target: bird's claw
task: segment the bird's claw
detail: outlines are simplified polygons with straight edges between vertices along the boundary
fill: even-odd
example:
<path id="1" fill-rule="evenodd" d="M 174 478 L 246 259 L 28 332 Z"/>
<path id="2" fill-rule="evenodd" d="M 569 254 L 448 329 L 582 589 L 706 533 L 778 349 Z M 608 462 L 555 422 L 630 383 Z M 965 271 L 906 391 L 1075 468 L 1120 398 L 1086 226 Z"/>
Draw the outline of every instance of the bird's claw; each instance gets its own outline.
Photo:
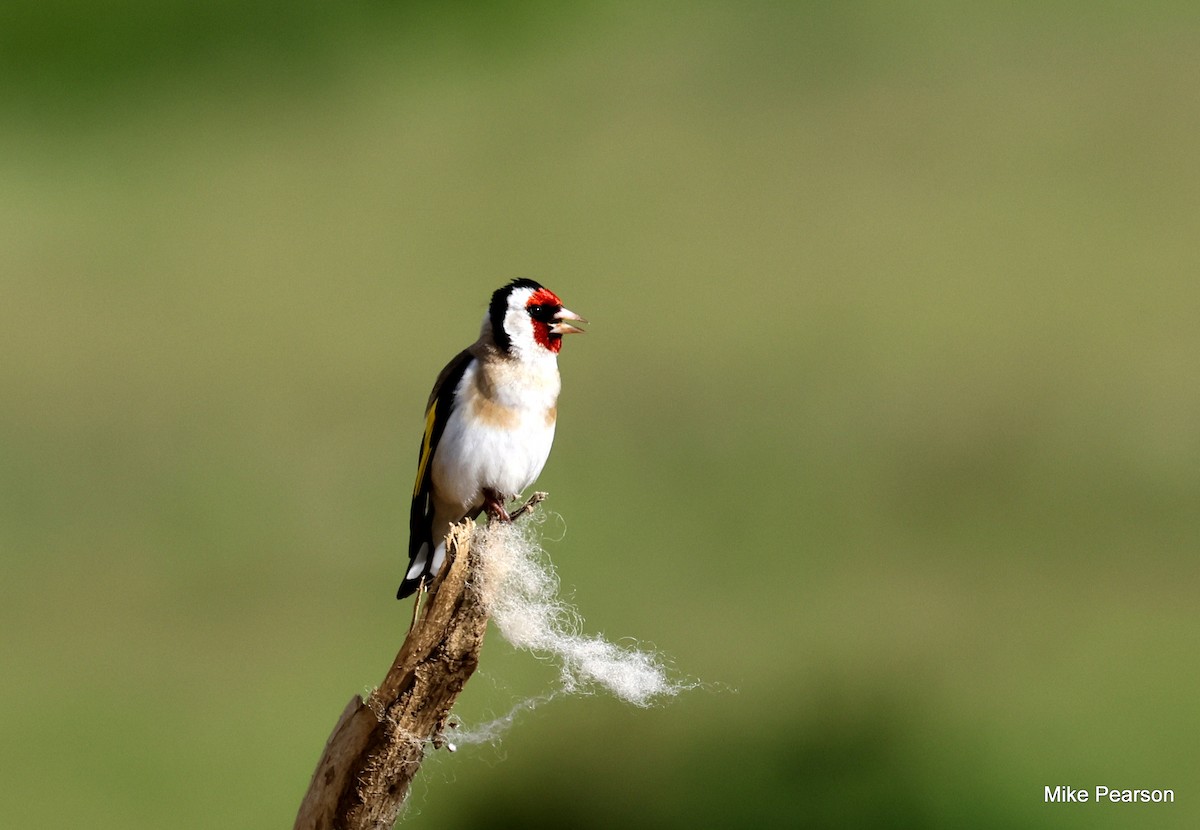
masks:
<path id="1" fill-rule="evenodd" d="M 494 491 L 488 490 L 485 494 L 484 508 L 491 520 L 506 522 L 511 522 L 512 518 L 508 512 L 505 505 L 505 499 L 499 494 Z"/>

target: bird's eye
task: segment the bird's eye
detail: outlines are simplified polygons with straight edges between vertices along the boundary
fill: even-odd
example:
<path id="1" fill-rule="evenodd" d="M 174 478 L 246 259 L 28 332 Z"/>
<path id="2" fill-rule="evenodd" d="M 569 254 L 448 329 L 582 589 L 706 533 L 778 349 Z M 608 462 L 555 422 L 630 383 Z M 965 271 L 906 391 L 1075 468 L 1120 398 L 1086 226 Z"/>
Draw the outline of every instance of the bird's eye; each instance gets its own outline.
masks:
<path id="1" fill-rule="evenodd" d="M 532 319 L 542 322 L 549 322 L 553 320 L 554 316 L 557 312 L 557 307 L 549 304 L 541 303 L 537 303 L 527 307 L 527 311 Z"/>

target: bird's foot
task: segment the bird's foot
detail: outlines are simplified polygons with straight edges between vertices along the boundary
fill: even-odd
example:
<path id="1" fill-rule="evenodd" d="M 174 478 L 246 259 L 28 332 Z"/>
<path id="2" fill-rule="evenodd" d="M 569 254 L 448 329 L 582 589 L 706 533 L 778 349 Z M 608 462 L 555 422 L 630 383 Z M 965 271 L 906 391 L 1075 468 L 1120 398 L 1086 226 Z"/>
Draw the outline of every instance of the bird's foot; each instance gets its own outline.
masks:
<path id="1" fill-rule="evenodd" d="M 505 522 L 511 522 L 512 520 L 505 506 L 505 499 L 499 494 L 492 490 L 486 490 L 484 494 L 484 509 L 487 513 L 490 519 Z"/>

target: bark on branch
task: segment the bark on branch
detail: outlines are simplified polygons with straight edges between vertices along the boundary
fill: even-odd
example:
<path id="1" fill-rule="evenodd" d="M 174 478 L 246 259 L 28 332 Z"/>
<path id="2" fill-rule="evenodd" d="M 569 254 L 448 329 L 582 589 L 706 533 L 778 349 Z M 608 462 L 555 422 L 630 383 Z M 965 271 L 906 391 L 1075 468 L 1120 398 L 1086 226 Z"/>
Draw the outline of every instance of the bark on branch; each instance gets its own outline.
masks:
<path id="1" fill-rule="evenodd" d="M 384 680 L 365 702 L 357 694 L 347 705 L 328 740 L 294 824 L 294 830 L 391 830 L 428 747 L 441 745 L 451 708 L 477 664 L 489 616 L 480 597 L 480 561 L 469 545 L 474 524 L 469 521 L 453 527 L 447 545 L 448 565 L 432 588 L 423 613 L 416 621 Z"/>

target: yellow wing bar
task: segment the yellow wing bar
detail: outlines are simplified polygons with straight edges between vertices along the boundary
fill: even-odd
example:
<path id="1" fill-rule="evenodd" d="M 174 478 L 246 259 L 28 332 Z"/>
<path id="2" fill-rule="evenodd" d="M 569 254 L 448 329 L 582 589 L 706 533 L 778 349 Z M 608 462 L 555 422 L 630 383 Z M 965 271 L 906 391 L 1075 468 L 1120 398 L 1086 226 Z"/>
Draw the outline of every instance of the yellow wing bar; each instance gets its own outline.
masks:
<path id="1" fill-rule="evenodd" d="M 419 494 L 421 485 L 431 454 L 431 441 L 437 406 L 436 400 L 430 405 L 427 415 L 425 430 L 413 494 L 414 499 Z"/>

